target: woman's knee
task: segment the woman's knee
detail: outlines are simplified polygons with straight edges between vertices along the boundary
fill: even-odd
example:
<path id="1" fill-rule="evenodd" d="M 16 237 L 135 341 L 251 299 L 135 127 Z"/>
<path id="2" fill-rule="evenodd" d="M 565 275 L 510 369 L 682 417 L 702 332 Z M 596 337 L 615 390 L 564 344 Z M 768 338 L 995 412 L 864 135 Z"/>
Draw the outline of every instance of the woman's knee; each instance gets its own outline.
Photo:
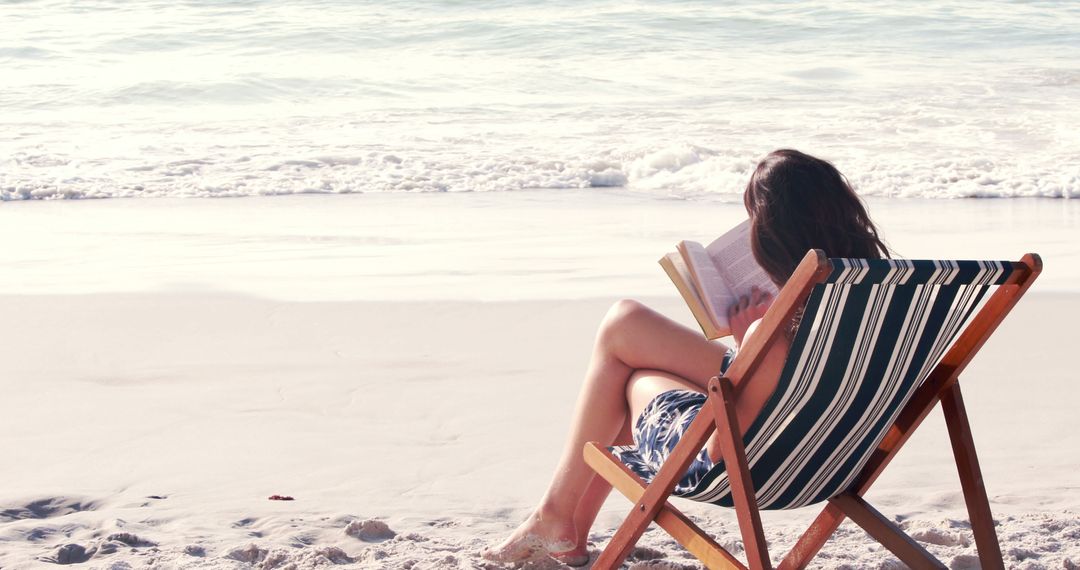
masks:
<path id="1" fill-rule="evenodd" d="M 616 338 L 630 327 L 632 322 L 640 320 L 643 316 L 653 312 L 648 307 L 638 301 L 630 299 L 623 299 L 614 303 L 603 318 L 600 329 L 600 337 L 606 339 L 612 339 Z"/>

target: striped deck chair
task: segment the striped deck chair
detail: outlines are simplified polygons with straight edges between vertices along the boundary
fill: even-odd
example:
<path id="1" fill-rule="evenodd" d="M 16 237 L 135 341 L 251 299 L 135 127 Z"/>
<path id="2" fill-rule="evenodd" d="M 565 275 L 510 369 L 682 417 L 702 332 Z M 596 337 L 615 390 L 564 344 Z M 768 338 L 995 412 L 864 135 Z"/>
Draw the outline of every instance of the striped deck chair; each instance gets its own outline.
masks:
<path id="1" fill-rule="evenodd" d="M 747 568 L 668 502 L 669 495 L 735 508 L 749 569 L 771 568 L 758 509 L 790 509 L 827 501 L 827 505 L 779 565 L 781 569 L 804 568 L 847 516 L 912 568 L 945 568 L 942 563 L 861 498 L 936 403 L 942 405 L 982 568 L 1004 567 L 958 382 L 960 373 L 1041 271 L 1041 258 L 1031 253 L 1018 262 L 827 259 L 820 250 L 809 251 L 724 376 L 711 378 L 706 402 L 658 473 L 630 469 L 606 448 L 591 442 L 584 449 L 587 464 L 636 504 L 592 568 L 608 569 L 620 566 L 650 523 L 654 521 L 710 568 Z M 741 439 L 734 406 L 741 382 L 752 380 L 761 358 L 775 342 L 784 342 L 783 332 L 801 306 L 805 308 L 775 391 Z M 710 436 L 718 429 L 722 459 L 690 489 L 675 487 Z M 620 457 L 636 448 L 615 448 Z"/>

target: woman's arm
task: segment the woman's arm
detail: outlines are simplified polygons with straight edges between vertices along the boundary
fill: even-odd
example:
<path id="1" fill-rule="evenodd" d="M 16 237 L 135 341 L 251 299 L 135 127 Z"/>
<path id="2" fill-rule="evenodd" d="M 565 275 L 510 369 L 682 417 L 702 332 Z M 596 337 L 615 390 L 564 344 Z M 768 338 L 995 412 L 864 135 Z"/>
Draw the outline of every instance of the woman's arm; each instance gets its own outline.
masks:
<path id="1" fill-rule="evenodd" d="M 745 339 L 765 314 L 772 303 L 773 297 L 770 293 L 762 291 L 756 287 L 753 287 L 750 295 L 741 297 L 739 301 L 730 307 L 728 311 L 728 317 L 737 348 L 742 345 Z"/>
<path id="2" fill-rule="evenodd" d="M 740 389 L 736 407 L 738 416 L 746 416 L 749 410 L 759 410 L 775 388 L 775 382 L 787 356 L 787 343 L 776 343 L 765 356 L 756 376 L 759 380 Z M 753 335 L 773 300 L 772 296 L 755 288 L 750 296 L 742 298 L 729 312 L 729 318 L 737 346 L 740 346 Z M 718 435 L 714 433 L 706 443 L 707 452 L 714 463 L 722 459 Z M 745 431 L 749 423 L 742 420 L 740 428 Z M 770 385 L 766 379 L 773 380 Z"/>

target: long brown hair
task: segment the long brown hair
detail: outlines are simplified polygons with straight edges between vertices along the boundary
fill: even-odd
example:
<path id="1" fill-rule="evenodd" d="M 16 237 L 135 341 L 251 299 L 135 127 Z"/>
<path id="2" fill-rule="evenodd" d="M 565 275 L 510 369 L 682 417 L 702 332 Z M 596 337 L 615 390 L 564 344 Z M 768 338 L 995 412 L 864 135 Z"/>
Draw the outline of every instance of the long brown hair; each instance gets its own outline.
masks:
<path id="1" fill-rule="evenodd" d="M 756 259 L 779 287 L 785 283 L 808 250 L 821 249 L 830 257 L 876 258 L 889 257 L 888 249 L 882 241 L 863 204 L 843 175 L 830 163 L 795 150 L 781 149 L 771 153 L 760 162 L 751 177 L 744 195 L 744 203 L 751 219 L 751 248 Z"/>

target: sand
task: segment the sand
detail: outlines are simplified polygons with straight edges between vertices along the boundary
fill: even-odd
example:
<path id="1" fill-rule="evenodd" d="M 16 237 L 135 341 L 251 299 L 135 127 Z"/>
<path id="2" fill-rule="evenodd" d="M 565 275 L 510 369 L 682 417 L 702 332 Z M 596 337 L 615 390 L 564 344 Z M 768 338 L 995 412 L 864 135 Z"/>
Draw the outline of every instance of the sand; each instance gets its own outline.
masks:
<path id="1" fill-rule="evenodd" d="M 33 568 L 71 562 L 94 568 L 306 568 L 336 565 L 359 568 L 497 568 L 479 559 L 478 550 L 512 530 L 542 492 L 559 451 L 596 325 L 613 298 L 487 302 L 293 302 L 214 292 L 0 296 L 0 568 Z M 970 366 L 962 382 L 1007 565 L 1018 568 L 1073 568 L 1080 563 L 1080 441 L 1074 428 L 1078 398 L 1071 358 L 1080 294 L 1033 292 Z M 978 567 L 941 416 L 934 413 L 869 494 L 869 499 L 953 568 Z M 822 568 L 899 568 L 901 564 L 848 522 L 813 563 Z M 627 565 L 633 568 L 691 568 L 697 564 L 659 530 L 652 529 Z M 764 515 L 773 558 L 778 561 L 816 511 L 812 508 Z M 722 543 L 740 551 L 733 511 L 678 501 Z M 613 496 L 601 514 L 591 539 L 600 547 L 630 503 Z M 690 317 L 679 299 L 668 296 L 644 300 L 685 323 Z M 559 567 L 549 560 L 530 563 L 531 568 Z M 268 500 L 275 493 L 295 500 Z"/>
<path id="2" fill-rule="evenodd" d="M 37 568 L 65 561 L 93 568 L 277 568 L 343 565 L 360 568 L 494 568 L 478 558 L 479 549 L 506 536 L 539 498 L 556 462 L 598 321 L 617 295 L 637 298 L 690 325 L 690 315 L 655 261 L 681 238 L 706 239 L 746 216 L 739 203 L 667 199 L 629 193 L 561 190 L 460 195 L 299 196 L 234 200 L 117 200 L 0 204 L 0 557 L 0 568 Z M 870 200 L 870 210 L 899 256 L 988 259 L 1039 251 L 1047 269 L 1029 296 L 965 374 L 965 393 L 1006 558 L 1012 568 L 1061 568 L 1080 563 L 1080 446 L 1073 428 L 1078 401 L 1071 364 L 1074 325 L 1080 312 L 1079 202 L 1064 200 Z M 973 546 L 940 414 L 933 414 L 870 493 L 870 500 L 954 568 L 973 567 Z M 816 568 L 896 567 L 898 562 L 849 523 L 814 561 Z M 658 530 L 647 532 L 632 563 L 642 568 L 692 567 L 694 562 Z M 813 508 L 764 515 L 772 555 L 778 560 L 816 512 Z M 687 512 L 734 550 L 740 550 L 733 512 L 685 503 Z M 592 538 L 597 547 L 607 540 L 630 503 L 614 496 L 601 514 Z"/>

